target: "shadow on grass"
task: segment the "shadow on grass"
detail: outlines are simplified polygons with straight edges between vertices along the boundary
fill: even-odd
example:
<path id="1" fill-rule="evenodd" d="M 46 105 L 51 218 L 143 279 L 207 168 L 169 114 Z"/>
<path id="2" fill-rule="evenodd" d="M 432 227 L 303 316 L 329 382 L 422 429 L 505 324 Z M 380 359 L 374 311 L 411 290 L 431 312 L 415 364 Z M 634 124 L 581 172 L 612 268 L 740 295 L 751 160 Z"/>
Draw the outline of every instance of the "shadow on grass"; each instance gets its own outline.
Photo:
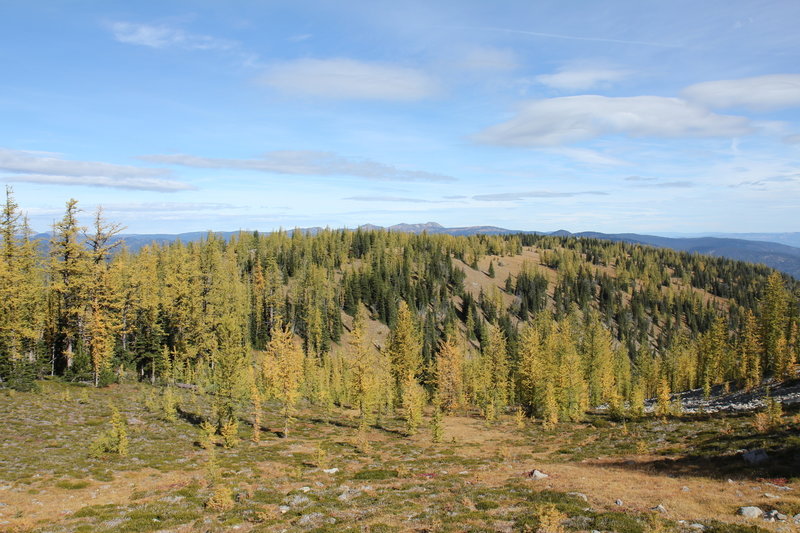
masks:
<path id="1" fill-rule="evenodd" d="M 783 431 L 758 436 L 762 446 L 734 449 L 729 445 L 733 443 L 750 444 L 756 442 L 752 438 L 731 436 L 721 436 L 719 440 L 729 442 L 711 446 L 709 441 L 702 443 L 696 447 L 697 452 L 674 458 L 655 459 L 648 461 L 621 460 L 605 465 L 625 469 L 640 470 L 678 477 L 687 476 L 699 476 L 717 479 L 737 479 L 754 480 L 760 478 L 800 478 L 800 439 L 791 437 L 793 432 Z M 768 459 L 760 464 L 750 464 L 743 458 L 743 450 L 761 448 L 766 451 Z M 722 449 L 717 453 L 708 448 Z"/>

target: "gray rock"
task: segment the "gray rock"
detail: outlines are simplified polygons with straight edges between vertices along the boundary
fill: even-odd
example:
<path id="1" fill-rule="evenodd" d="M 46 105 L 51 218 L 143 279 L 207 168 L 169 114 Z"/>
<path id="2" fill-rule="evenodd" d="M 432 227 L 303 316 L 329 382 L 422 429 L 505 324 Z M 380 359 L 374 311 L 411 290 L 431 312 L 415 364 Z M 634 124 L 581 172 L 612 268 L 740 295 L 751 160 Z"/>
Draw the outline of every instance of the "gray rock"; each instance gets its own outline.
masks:
<path id="1" fill-rule="evenodd" d="M 784 514 L 783 514 L 776 510 L 772 510 L 765 513 L 764 518 L 770 521 L 785 521 L 788 517 Z"/>
<path id="2" fill-rule="evenodd" d="M 793 520 L 795 523 L 800 524 L 800 513 L 794 515 Z"/>
<path id="3" fill-rule="evenodd" d="M 694 530 L 703 531 L 706 529 L 706 526 L 702 524 L 698 523 L 693 523 L 688 526 L 689 528 Z"/>
<path id="4" fill-rule="evenodd" d="M 283 505 L 281 506 L 279 506 L 279 510 L 283 515 L 291 509 L 289 506 Z"/>
<path id="5" fill-rule="evenodd" d="M 761 464 L 769 460 L 769 456 L 764 449 L 755 449 L 745 452 L 742 456 L 743 458 L 748 464 L 755 465 Z"/>
<path id="6" fill-rule="evenodd" d="M 652 510 L 663 514 L 667 512 L 666 508 L 661 504 L 660 504 L 650 509 Z"/>
<path id="7" fill-rule="evenodd" d="M 588 502 L 588 498 L 585 494 L 578 492 L 569 492 L 568 495 L 571 496 L 578 498 L 584 501 L 584 502 Z"/>
<path id="8" fill-rule="evenodd" d="M 528 475 L 533 479 L 538 480 L 545 479 L 549 477 L 549 475 L 542 472 L 537 469 L 535 469 Z"/>
<path id="9" fill-rule="evenodd" d="M 622 500 L 617 499 L 616 501 L 615 499 L 615 504 L 618 506 L 622 506 L 624 505 Z"/>
<path id="10" fill-rule="evenodd" d="M 746 506 L 740 508 L 736 514 L 749 518 L 758 518 L 763 517 L 764 513 L 759 507 L 753 506 Z"/>
<path id="11" fill-rule="evenodd" d="M 683 486 L 681 489 L 681 491 L 685 492 L 689 492 L 690 490 L 688 486 Z"/>

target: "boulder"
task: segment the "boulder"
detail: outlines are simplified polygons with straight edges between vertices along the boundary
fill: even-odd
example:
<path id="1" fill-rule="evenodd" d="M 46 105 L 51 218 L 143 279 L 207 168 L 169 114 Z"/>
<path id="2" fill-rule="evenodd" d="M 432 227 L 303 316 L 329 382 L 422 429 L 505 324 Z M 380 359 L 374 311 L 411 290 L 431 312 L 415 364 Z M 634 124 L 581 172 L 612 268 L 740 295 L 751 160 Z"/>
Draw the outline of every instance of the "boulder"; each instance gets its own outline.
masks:
<path id="1" fill-rule="evenodd" d="M 527 475 L 533 479 L 538 480 L 545 479 L 549 477 L 549 475 L 542 472 L 537 469 L 532 470 L 529 474 Z"/>
<path id="2" fill-rule="evenodd" d="M 764 513 L 759 507 L 753 506 L 747 506 L 739 508 L 737 514 L 749 518 L 758 518 L 763 517 Z"/>
<path id="3" fill-rule="evenodd" d="M 769 456 L 764 449 L 754 449 L 743 453 L 742 457 L 748 464 L 755 465 L 761 464 L 769 460 Z"/>

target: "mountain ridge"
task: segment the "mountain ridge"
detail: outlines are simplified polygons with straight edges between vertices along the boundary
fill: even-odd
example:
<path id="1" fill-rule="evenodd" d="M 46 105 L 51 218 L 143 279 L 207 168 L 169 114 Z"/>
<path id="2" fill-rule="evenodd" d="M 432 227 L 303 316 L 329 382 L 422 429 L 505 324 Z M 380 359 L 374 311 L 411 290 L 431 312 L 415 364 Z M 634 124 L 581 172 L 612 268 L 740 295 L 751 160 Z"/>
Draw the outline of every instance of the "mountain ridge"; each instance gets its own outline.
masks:
<path id="1" fill-rule="evenodd" d="M 436 222 L 429 221 L 424 223 L 401 223 L 390 226 L 382 226 L 371 224 L 360 225 L 355 229 L 365 231 L 383 231 L 413 233 L 444 234 L 456 236 L 522 234 L 535 234 L 565 237 L 590 238 L 667 248 L 674 250 L 764 264 L 770 267 L 800 279 L 800 248 L 786 244 L 758 239 L 747 239 L 712 236 L 682 237 L 670 237 L 632 233 L 618 233 L 612 234 L 590 231 L 578 232 L 574 233 L 563 229 L 549 232 L 517 230 L 487 225 L 478 226 L 446 227 Z M 208 235 L 208 230 L 175 234 L 119 234 L 116 240 L 123 240 L 132 251 L 154 242 L 161 244 L 177 241 L 187 242 L 198 241 Z M 284 231 L 290 234 L 298 230 L 313 236 L 326 228 L 317 227 L 289 229 Z M 212 232 L 218 236 L 227 239 L 241 231 Z M 49 239 L 50 233 L 41 233 L 34 238 Z M 784 235 L 793 236 L 793 233 L 773 234 L 752 234 L 755 235 Z M 268 234 L 273 232 L 262 232 Z"/>

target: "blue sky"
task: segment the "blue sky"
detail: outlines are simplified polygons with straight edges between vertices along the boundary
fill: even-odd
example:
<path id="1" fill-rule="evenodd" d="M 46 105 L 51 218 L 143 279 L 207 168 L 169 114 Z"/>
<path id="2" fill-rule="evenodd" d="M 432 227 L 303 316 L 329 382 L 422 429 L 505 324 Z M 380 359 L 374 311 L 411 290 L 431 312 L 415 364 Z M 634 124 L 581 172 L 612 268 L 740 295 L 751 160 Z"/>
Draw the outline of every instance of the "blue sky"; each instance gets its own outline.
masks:
<path id="1" fill-rule="evenodd" d="M 97 205 L 132 233 L 308 227 L 436 221 L 448 226 L 492 224 L 515 229 L 622 232 L 800 231 L 800 2 L 713 1 L 629 2 L 564 1 L 452 2 L 129 2 L 5 1 L 0 6 L 0 180 L 10 184 L 36 230 L 44 231 L 62 214 L 65 201 L 74 196 L 89 216 Z"/>

